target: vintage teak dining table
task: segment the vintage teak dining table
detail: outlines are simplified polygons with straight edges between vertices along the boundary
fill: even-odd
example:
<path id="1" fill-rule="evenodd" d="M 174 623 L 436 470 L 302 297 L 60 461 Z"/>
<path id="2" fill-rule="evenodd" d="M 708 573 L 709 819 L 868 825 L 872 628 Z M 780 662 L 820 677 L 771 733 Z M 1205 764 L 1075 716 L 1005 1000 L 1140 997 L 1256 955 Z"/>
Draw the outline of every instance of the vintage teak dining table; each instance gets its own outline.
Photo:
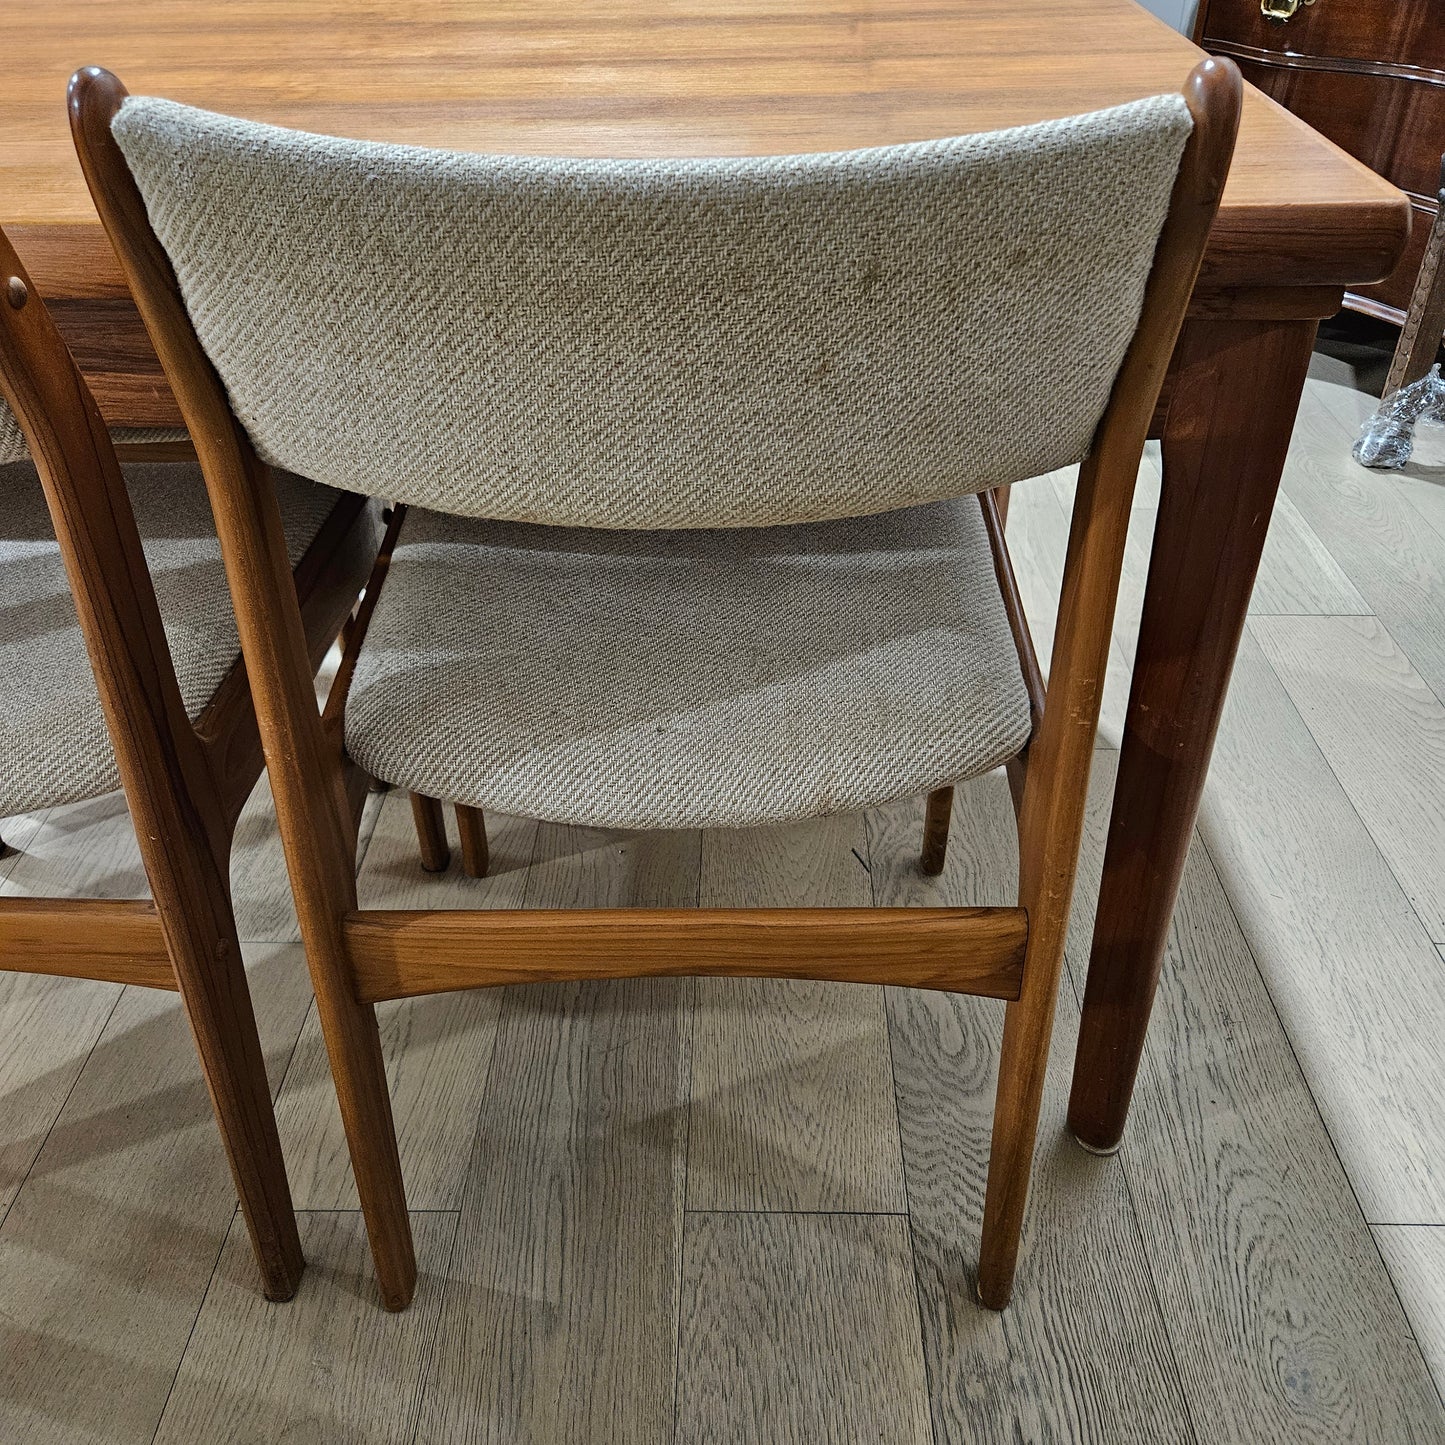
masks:
<path id="1" fill-rule="evenodd" d="M 174 425 L 180 418 L 93 210 L 70 143 L 63 98 L 69 74 L 84 63 L 110 67 L 130 88 L 248 117 L 340 135 L 472 150 L 611 156 L 780 153 L 851 148 L 943 136 L 1063 116 L 1179 87 L 1199 52 L 1129 0 L 440 0 L 422 7 L 408 0 L 8 0 L 0 50 L 0 216 L 114 425 Z M 1343 289 L 1386 276 L 1405 242 L 1408 212 L 1403 196 L 1262 96 L 1250 91 L 1229 183 L 1155 425 L 1162 442 L 1163 482 L 1112 813 L 1072 1091 L 1070 1125 L 1085 1145 L 1108 1150 L 1120 1142 L 1172 908 L 1318 322 L 1338 309 Z"/>

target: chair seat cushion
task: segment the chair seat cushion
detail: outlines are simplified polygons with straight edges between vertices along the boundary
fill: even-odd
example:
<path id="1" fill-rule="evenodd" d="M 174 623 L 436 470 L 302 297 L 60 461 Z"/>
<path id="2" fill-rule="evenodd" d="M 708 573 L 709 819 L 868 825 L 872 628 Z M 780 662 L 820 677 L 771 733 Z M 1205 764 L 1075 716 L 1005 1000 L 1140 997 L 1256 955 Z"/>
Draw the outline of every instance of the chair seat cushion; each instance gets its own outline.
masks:
<path id="1" fill-rule="evenodd" d="M 38 477 L 29 461 L 0 466 L 0 816 L 97 796 L 120 786 L 116 764 L 58 546 Z M 153 579 L 183 698 L 191 718 L 198 716 L 239 655 L 238 637 L 208 499 L 199 468 L 193 464 L 130 464 L 123 469 Z M 331 488 L 279 473 L 277 483 L 289 550 L 294 564 L 315 536 L 340 495 Z"/>
<path id="2" fill-rule="evenodd" d="M 976 497 L 949 502 L 849 520 L 761 529 L 661 532 L 570 529 L 462 519 L 414 509 L 408 514 L 359 660 L 347 711 L 347 751 L 375 776 L 429 796 L 551 821 L 634 828 L 748 826 L 860 809 L 979 774 L 1018 754 L 1030 734 L 1028 702 Z"/>

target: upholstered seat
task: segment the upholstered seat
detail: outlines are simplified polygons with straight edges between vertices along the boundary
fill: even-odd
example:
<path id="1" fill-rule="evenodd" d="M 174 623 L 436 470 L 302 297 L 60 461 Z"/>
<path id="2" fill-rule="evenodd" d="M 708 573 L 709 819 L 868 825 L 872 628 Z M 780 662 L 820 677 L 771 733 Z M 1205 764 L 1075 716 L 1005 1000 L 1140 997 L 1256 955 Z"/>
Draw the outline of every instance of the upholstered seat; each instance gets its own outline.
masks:
<path id="1" fill-rule="evenodd" d="M 409 513 L 361 653 L 347 711 L 347 751 L 373 774 L 418 792 L 531 817 L 638 828 L 752 825 L 861 808 L 976 775 L 1018 754 L 1030 734 L 1028 703 L 976 497 L 849 520 L 759 529 L 638 533 L 470 521 L 415 509 Z"/>
<path id="2" fill-rule="evenodd" d="M 95 796 L 119 787 L 115 760 L 51 520 L 37 474 L 29 461 L 0 466 L 0 816 Z M 204 483 L 196 465 L 171 463 L 126 466 L 125 473 L 187 711 L 196 718 L 239 655 L 237 632 Z M 338 499 L 335 490 L 288 475 L 277 475 L 278 488 L 291 560 L 298 560 Z"/>

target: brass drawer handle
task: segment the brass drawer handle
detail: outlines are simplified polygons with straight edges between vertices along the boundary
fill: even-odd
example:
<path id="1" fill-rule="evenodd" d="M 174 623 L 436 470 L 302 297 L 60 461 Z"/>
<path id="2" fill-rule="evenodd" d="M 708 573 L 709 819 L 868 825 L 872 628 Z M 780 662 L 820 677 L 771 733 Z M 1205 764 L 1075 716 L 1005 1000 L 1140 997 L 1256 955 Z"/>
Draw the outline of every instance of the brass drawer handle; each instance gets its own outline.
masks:
<path id="1" fill-rule="evenodd" d="M 1261 13 L 1269 21 L 1282 24 L 1290 20 L 1302 6 L 1314 5 L 1315 0 L 1260 0 Z"/>

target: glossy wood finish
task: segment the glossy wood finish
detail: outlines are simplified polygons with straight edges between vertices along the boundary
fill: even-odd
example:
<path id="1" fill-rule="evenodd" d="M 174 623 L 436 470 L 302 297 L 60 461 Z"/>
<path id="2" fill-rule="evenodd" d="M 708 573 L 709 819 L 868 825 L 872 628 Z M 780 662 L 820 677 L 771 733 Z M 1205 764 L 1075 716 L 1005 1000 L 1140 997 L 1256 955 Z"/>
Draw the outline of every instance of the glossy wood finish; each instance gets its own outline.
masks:
<path id="1" fill-rule="evenodd" d="M 447 838 L 443 808 L 439 800 L 412 792 L 410 799 L 421 866 L 427 872 L 443 872 L 450 863 L 450 848 Z"/>
<path id="2" fill-rule="evenodd" d="M 455 809 L 462 856 L 463 870 L 467 876 L 478 879 L 486 877 L 489 865 L 489 851 L 485 819 L 483 810 L 456 803 Z"/>
<path id="3" fill-rule="evenodd" d="M 100 413 L 38 293 L 6 238 L 0 233 L 0 272 L 7 280 L 0 307 L 0 391 L 20 421 L 45 492 L 156 904 L 0 903 L 1 967 L 24 970 L 38 953 L 45 971 L 155 984 L 158 942 L 168 963 L 168 986 L 180 990 L 268 1297 L 285 1299 L 295 1292 L 303 1264 L 230 898 L 228 870 L 234 821 L 262 766 L 259 736 L 239 663 L 193 727 L 182 701 L 142 546 L 115 453 Z M 354 598 L 359 577 L 337 583 L 326 555 L 319 563 L 313 546 L 288 586 L 308 615 L 302 629 L 302 651 L 312 669 L 321 656 L 316 634 L 329 641 Z M 343 502 L 340 535 L 360 521 L 361 505 Z M 328 522 L 321 532 L 329 549 L 339 538 Z M 137 950 L 128 966 L 121 955 L 128 944 Z M 87 967 L 86 926 L 93 960 Z"/>
<path id="4" fill-rule="evenodd" d="M 7 899 L 0 906 L 0 967 L 48 975 L 85 978 L 173 990 L 178 986 L 155 905 L 142 901 Z"/>
<path id="5" fill-rule="evenodd" d="M 82 350 L 81 362 L 109 418 L 147 425 L 176 421 L 176 413 L 79 175 L 58 108 L 67 78 L 79 64 L 101 64 L 125 76 L 132 89 L 263 120 L 336 134 L 464 149 L 588 155 L 735 154 L 842 149 L 973 131 L 1061 116 L 1176 88 L 1199 55 L 1183 37 L 1144 18 L 1131 0 L 930 0 L 921 6 L 906 0 L 728 0 L 659 13 L 656 0 L 488 5 L 462 0 L 424 11 L 402 0 L 339 0 L 300 9 L 244 0 L 218 7 L 195 0 L 134 0 L 122 7 L 74 1 L 11 0 L 0 64 L 0 214 L 40 286 L 59 302 L 62 329 Z M 1406 216 L 1397 193 L 1253 91 L 1246 98 L 1239 151 L 1204 267 L 1205 287 L 1345 285 L 1382 275 L 1394 265 Z"/>
<path id="6" fill-rule="evenodd" d="M 1180 377 L 1162 444 L 1167 481 L 1161 495 L 1094 934 L 1069 1120 L 1078 1139 L 1092 1149 L 1110 1152 L 1121 1140 L 1189 838 L 1189 827 L 1197 810 L 1261 551 L 1316 330 L 1313 322 L 1194 323 L 1185 333 L 1176 362 Z M 1211 538 L 1210 552 L 1191 545 L 1201 535 Z"/>
<path id="7" fill-rule="evenodd" d="M 934 988 L 1004 999 L 1017 998 L 1029 925 L 1021 909 L 953 910 L 832 909 L 507 911 L 364 912 L 348 917 L 342 925 L 359 999 L 371 1002 L 456 989 L 570 979 L 630 977 L 774 977 Z"/>
<path id="8" fill-rule="evenodd" d="M 758 927 L 759 915 L 593 916 L 579 920 L 548 919 L 545 929 L 517 915 L 447 913 L 400 919 L 357 913 L 342 728 L 317 716 L 302 658 L 300 620 L 287 573 L 274 493 L 191 327 L 175 280 L 108 126 L 127 92 L 111 73 L 82 70 L 70 85 L 72 125 L 86 177 L 182 408 L 210 488 L 263 733 L 302 931 L 384 1300 L 393 1309 L 409 1303 L 417 1278 L 372 998 L 383 996 L 367 976 L 378 959 L 388 971 L 381 988 L 394 995 L 522 978 L 583 979 L 627 973 L 725 973 L 878 978 L 883 934 L 870 938 L 865 973 L 840 972 L 838 920 L 816 910 Z M 1020 806 L 1020 908 L 1028 914 L 1023 973 L 1006 1018 L 979 1274 L 979 1298 L 996 1310 L 1007 1304 L 1012 1288 L 1083 818 L 1084 798 L 1132 494 L 1147 431 L 1223 191 L 1238 124 L 1243 87 L 1232 64 L 1208 61 L 1191 72 L 1183 92 L 1194 118 L 1134 336 L 1084 467 L 1065 567 L 1048 702 L 1029 753 Z M 957 919 L 915 913 L 889 920 L 890 976 L 937 983 L 927 934 Z M 975 986 L 963 947 L 993 968 L 992 914 L 961 927 L 946 984 L 963 992 Z M 486 934 L 511 930 L 506 960 L 486 956 Z M 992 498 L 984 500 L 991 544 L 1002 547 L 1002 530 Z M 844 918 L 844 939 L 870 930 L 864 917 Z"/>
<path id="9" fill-rule="evenodd" d="M 1445 143 L 1445 19 L 1437 0 L 1328 0 L 1302 7 L 1284 24 L 1266 19 L 1257 0 L 1202 0 L 1197 13 L 1194 39 L 1209 52 L 1232 56 L 1252 83 L 1410 195 L 1413 215 L 1411 239 L 1395 269 L 1382 284 L 1360 288 L 1350 299 L 1356 308 L 1402 322 L 1438 204 L 1434 182 Z"/>

